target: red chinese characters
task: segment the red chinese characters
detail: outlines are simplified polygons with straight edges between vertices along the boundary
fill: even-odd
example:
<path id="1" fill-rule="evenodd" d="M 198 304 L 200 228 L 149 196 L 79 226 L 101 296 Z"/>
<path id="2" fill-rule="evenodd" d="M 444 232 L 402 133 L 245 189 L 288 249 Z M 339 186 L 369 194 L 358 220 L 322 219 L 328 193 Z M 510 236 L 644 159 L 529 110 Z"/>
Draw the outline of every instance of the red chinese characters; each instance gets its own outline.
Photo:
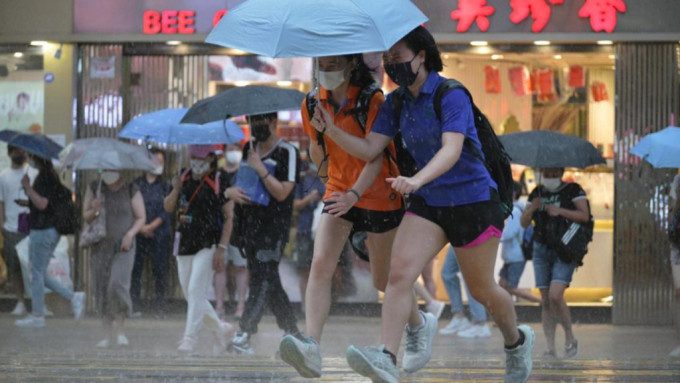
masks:
<path id="1" fill-rule="evenodd" d="M 492 15 L 495 11 L 494 7 L 487 5 L 486 0 L 459 0 L 459 8 L 451 12 L 450 17 L 454 20 L 458 20 L 457 31 L 459 33 L 467 32 L 474 22 L 476 21 L 477 25 L 482 32 L 486 32 L 490 25 L 488 18 L 488 16 Z"/>
<path id="2" fill-rule="evenodd" d="M 616 28 L 618 12 L 625 13 L 627 9 L 625 2 L 622 0 L 585 0 L 585 5 L 579 10 L 579 17 L 584 18 L 590 18 L 590 23 L 593 31 L 598 32 L 604 31 L 611 34 Z"/>
<path id="3" fill-rule="evenodd" d="M 525 20 L 529 15 L 534 20 L 532 26 L 532 32 L 537 33 L 541 32 L 548 23 L 550 19 L 552 10 L 547 1 L 554 5 L 559 5 L 563 4 L 563 0 L 511 0 L 510 4 L 513 10 L 510 15 L 510 19 L 513 23 L 518 24 Z"/>

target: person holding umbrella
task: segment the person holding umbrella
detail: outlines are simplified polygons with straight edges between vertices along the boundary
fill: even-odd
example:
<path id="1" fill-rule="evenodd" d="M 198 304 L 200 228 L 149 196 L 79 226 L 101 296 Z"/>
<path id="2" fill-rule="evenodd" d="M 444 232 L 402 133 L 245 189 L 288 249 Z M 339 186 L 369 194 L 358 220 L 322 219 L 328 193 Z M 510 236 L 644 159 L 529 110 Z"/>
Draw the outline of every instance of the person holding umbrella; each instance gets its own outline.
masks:
<path id="1" fill-rule="evenodd" d="M 29 199 L 29 241 L 29 260 L 31 264 L 31 285 L 32 313 L 26 318 L 16 321 L 15 325 L 22 327 L 45 327 L 45 319 L 44 290 L 45 286 L 70 301 L 74 317 L 78 321 L 82 319 L 85 307 L 85 294 L 81 292 L 73 292 L 51 278 L 47 274 L 47 267 L 59 240 L 59 234 L 55 227 L 55 217 L 54 203 L 59 196 L 60 180 L 52 164 L 51 155 L 40 155 L 27 147 L 22 147 L 29 152 L 29 165 L 39 171 L 32 185 L 28 175 L 23 176 L 21 183 Z"/>
<path id="2" fill-rule="evenodd" d="M 180 284 L 187 303 L 187 319 L 183 338 L 178 347 L 178 351 L 184 353 L 193 353 L 197 344 L 198 334 L 204 322 L 215 334 L 217 353 L 225 349 L 233 327 L 220 319 L 205 295 L 213 280 L 214 270 L 222 270 L 224 266 L 224 255 L 227 250 L 232 228 L 228 201 L 224 193 L 228 183 L 223 173 L 217 166 L 216 145 L 189 145 L 188 152 L 191 166 L 178 177 L 174 177 L 172 190 L 164 201 L 164 208 L 167 213 L 177 212 L 177 228 L 175 234 L 173 254 L 177 256 L 177 262 Z"/>
<path id="3" fill-rule="evenodd" d="M 311 139 L 311 158 L 319 169 L 327 169 L 327 188 L 324 198 L 325 207 L 316 233 L 312 263 L 306 294 L 306 332 L 308 337 L 298 338 L 289 335 L 283 338 L 280 345 L 281 358 L 294 367 L 303 377 L 319 377 L 321 373 L 321 356 L 319 343 L 330 308 L 332 278 L 347 238 L 352 230 L 367 232 L 367 243 L 374 286 L 381 291 L 385 290 L 390 268 L 390 256 L 396 229 L 403 215 L 403 199 L 384 179 L 399 174 L 396 165 L 386 156 L 379 156 L 368 163 L 349 154 L 328 137 L 318 136 L 312 125 L 312 116 L 318 116 L 321 108 L 332 116 L 333 123 L 345 132 L 358 137 L 365 137 L 370 132 L 376 117 L 384 100 L 384 96 L 375 83 L 370 69 L 364 64 L 362 54 L 319 57 L 319 103 L 313 110 L 308 104 L 315 99 L 309 97 L 303 102 L 302 113 L 305 130 Z M 417 306 L 413 304 L 409 323 L 415 328 L 422 322 Z M 428 321 L 436 328 L 436 318 L 429 314 L 424 314 Z M 394 159 L 394 146 L 390 145 L 388 149 Z"/>
<path id="4" fill-rule="evenodd" d="M 382 346 L 362 348 L 350 346 L 347 351 L 348 363 L 352 369 L 376 382 L 398 382 L 396 359 L 403 329 L 412 311 L 412 286 L 426 265 L 449 241 L 455 249 L 462 272 L 474 297 L 488 308 L 504 338 L 506 358 L 506 382 L 526 382 L 532 369 L 533 330 L 527 326 L 517 326 L 511 296 L 495 282 L 493 272 L 499 241 L 504 224 L 504 215 L 495 183 L 486 168 L 485 163 L 474 155 L 469 146 L 473 145 L 479 154 L 482 148 L 478 137 L 470 98 L 460 88 L 447 93 L 442 98 L 441 121 L 433 109 L 435 89 L 446 80 L 437 73 L 444 68 L 434 37 L 423 27 L 418 26 L 391 47 L 384 57 L 385 72 L 400 88 L 388 96 L 373 124 L 372 130 L 365 139 L 349 134 L 335 124 L 333 116 L 323 108 L 318 108 L 312 119 L 313 126 L 351 154 L 369 162 L 381 155 L 397 132 L 401 132 L 406 149 L 418 165 L 418 172 L 412 177 L 400 176 L 383 179 L 398 192 L 408 195 L 407 211 L 398 229 L 393 246 L 389 277 L 382 309 Z M 409 372 L 417 371 L 430 359 L 426 351 L 421 357 L 403 360 L 404 369 Z M 406 343 L 406 349 L 431 349 L 431 338 L 420 337 Z M 401 115 L 397 115 L 394 108 L 394 97 L 401 97 L 402 104 Z M 424 317 L 419 326 L 429 325 Z"/>

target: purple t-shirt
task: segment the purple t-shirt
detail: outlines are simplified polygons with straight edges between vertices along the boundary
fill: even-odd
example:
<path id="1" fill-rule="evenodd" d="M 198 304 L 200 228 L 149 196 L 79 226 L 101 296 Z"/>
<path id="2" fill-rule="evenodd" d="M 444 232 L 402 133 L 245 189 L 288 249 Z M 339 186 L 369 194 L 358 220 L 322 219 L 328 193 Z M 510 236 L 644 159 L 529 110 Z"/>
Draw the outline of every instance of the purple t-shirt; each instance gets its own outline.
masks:
<path id="1" fill-rule="evenodd" d="M 424 167 L 442 147 L 442 133 L 447 132 L 455 132 L 463 134 L 470 143 L 482 154 L 481 146 L 474 123 L 474 115 L 470 100 L 462 89 L 457 89 L 447 92 L 442 99 L 442 114 L 440 122 L 434 110 L 434 96 L 438 85 L 447 80 L 434 71 L 428 76 L 417 98 L 400 88 L 387 96 L 386 102 L 382 106 L 371 131 L 394 138 L 399 129 L 408 152 L 413 156 L 420 170 Z M 468 149 L 465 143 L 460 157 L 456 164 L 446 172 L 414 193 L 424 199 L 429 206 L 455 206 L 490 200 L 490 188 L 498 188 L 487 171 L 485 164 Z M 402 109 L 399 124 L 397 124 L 394 108 L 393 99 L 398 93 L 403 99 Z"/>

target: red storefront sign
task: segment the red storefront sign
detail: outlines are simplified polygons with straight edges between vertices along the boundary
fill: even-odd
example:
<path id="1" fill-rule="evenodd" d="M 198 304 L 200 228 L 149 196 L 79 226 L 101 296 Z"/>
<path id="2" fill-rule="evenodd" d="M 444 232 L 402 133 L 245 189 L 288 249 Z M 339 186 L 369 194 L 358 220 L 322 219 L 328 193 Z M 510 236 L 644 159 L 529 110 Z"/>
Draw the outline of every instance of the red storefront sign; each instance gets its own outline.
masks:
<path id="1" fill-rule="evenodd" d="M 165 10 L 161 11 L 149 10 L 143 11 L 143 34 L 196 34 L 195 21 L 196 12 L 193 10 Z M 214 27 L 229 10 L 218 10 L 213 17 L 213 25 Z"/>
<path id="2" fill-rule="evenodd" d="M 590 23 L 593 31 L 598 32 L 604 31 L 611 34 L 616 28 L 618 12 L 625 13 L 627 9 L 625 2 L 622 0 L 587 0 L 579 12 L 579 17 L 584 18 L 590 18 Z"/>
<path id="3" fill-rule="evenodd" d="M 559 5 L 563 4 L 563 0 L 511 0 L 510 4 L 513 10 L 510 15 L 510 19 L 513 23 L 518 24 L 525 20 L 529 15 L 533 19 L 532 30 L 535 34 L 541 32 L 549 22 L 551 16 L 552 10 L 548 2 L 554 5 Z"/>
<path id="4" fill-rule="evenodd" d="M 459 0 L 459 9 L 452 11 L 450 15 L 453 20 L 458 20 L 457 32 L 459 33 L 466 32 L 475 21 L 482 32 L 487 31 L 490 25 L 488 18 L 488 16 L 492 15 L 495 11 L 494 7 L 487 5 L 485 0 Z"/>

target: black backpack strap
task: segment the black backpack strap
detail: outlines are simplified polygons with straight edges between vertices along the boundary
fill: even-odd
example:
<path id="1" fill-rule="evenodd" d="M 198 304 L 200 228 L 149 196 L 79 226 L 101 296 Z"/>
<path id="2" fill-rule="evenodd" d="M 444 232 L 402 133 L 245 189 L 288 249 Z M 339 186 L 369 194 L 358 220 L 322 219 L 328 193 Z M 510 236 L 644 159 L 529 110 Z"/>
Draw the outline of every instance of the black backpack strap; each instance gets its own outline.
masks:
<path id="1" fill-rule="evenodd" d="M 368 113 L 373 96 L 378 92 L 382 93 L 382 89 L 374 82 L 363 87 L 357 97 L 355 107 L 343 113 L 346 115 L 353 115 L 356 121 L 365 133 L 367 127 Z"/>
<path id="2" fill-rule="evenodd" d="M 316 107 L 318 103 L 318 99 L 316 97 L 316 89 L 306 95 L 306 107 L 310 121 L 311 121 Z M 323 158 L 322 163 L 328 159 L 324 137 L 324 133 L 320 132 L 316 129 L 316 138 L 318 145 L 322 148 L 323 154 Z"/>

